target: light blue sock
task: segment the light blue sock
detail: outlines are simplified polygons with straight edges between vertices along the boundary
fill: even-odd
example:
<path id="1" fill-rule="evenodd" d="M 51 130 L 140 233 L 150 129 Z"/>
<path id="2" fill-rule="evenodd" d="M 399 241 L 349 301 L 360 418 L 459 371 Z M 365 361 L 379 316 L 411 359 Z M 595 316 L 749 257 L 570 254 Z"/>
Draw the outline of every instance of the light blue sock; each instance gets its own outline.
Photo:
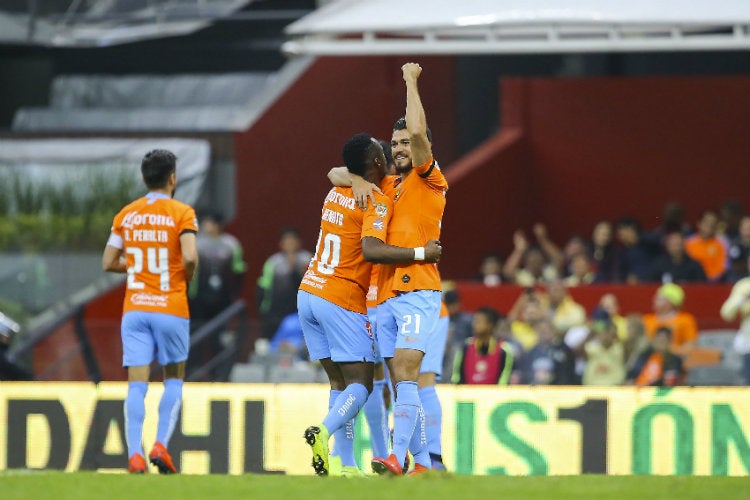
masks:
<path id="1" fill-rule="evenodd" d="M 419 411 L 421 407 L 416 381 L 403 381 L 396 384 L 396 397 L 393 412 L 394 418 L 393 441 L 392 452 L 396 457 L 403 468 L 406 453 L 408 448 L 417 423 Z"/>
<path id="2" fill-rule="evenodd" d="M 425 431 L 426 435 L 428 452 L 432 455 L 442 455 L 441 443 L 442 413 L 442 409 L 441 404 L 438 398 L 435 386 L 427 386 L 419 389 L 419 395 L 424 413 L 425 417 Z"/>
<path id="3" fill-rule="evenodd" d="M 364 406 L 364 411 L 370 431 L 372 454 L 373 458 L 387 458 L 388 454 L 388 444 L 389 432 L 387 416 L 383 394 L 383 390 L 386 383 L 385 379 L 379 380 L 373 382 L 373 390 Z"/>
<path id="4" fill-rule="evenodd" d="M 329 400 L 328 407 L 329 413 L 333 406 L 337 398 L 338 398 L 342 391 L 331 389 L 329 395 Z M 340 446 L 339 442 L 341 439 L 334 437 L 334 441 L 333 445 L 330 449 L 330 455 L 335 456 L 339 456 L 340 452 L 339 448 Z M 334 433 L 329 435 L 337 436 Z"/>
<path id="5" fill-rule="evenodd" d="M 347 421 L 352 420 L 364 405 L 368 396 L 368 390 L 363 384 L 354 383 L 347 386 L 336 399 L 323 422 L 323 424 L 329 432 L 329 434 L 333 434 L 345 425 Z"/>
<path id="6" fill-rule="evenodd" d="M 144 454 L 142 446 L 142 434 L 143 424 L 145 417 L 145 398 L 148 388 L 148 382 L 128 382 L 128 392 L 124 404 L 124 409 L 126 432 L 126 439 L 129 458 L 135 453 Z"/>
<path id="7" fill-rule="evenodd" d="M 156 440 L 160 442 L 167 448 L 179 416 L 182 400 L 182 396 L 183 380 L 174 378 L 164 379 L 164 392 L 161 398 L 158 410 L 159 415 Z"/>
<path id="8" fill-rule="evenodd" d="M 356 417 L 347 422 L 333 434 L 335 437 L 335 446 L 337 454 L 341 460 L 342 466 L 357 466 L 357 465 L 354 453 L 354 440 L 355 436 L 354 427 Z"/>
<path id="9" fill-rule="evenodd" d="M 422 407 L 418 408 L 416 424 L 409 445 L 409 450 L 414 458 L 415 464 L 419 464 L 429 469 L 432 469 L 432 461 L 427 446 L 427 440 L 425 430 L 425 416 Z"/>

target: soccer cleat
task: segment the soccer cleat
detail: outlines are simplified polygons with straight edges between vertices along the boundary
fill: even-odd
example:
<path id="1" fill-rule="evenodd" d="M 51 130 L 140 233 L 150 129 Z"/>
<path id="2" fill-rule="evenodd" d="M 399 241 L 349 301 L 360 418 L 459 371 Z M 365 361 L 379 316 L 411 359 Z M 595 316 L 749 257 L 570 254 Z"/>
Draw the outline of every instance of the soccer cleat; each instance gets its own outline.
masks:
<path id="1" fill-rule="evenodd" d="M 322 425 L 318 426 L 311 426 L 306 429 L 304 433 L 304 437 L 307 443 L 312 448 L 312 465 L 314 470 L 317 475 L 322 476 L 329 474 L 329 451 L 328 447 L 329 433 L 325 426 Z"/>
<path id="2" fill-rule="evenodd" d="M 177 473 L 177 470 L 173 463 L 172 459 L 163 444 L 157 441 L 152 448 L 151 452 L 149 454 L 149 459 L 150 463 L 157 467 L 160 474 L 172 474 Z"/>
<path id="3" fill-rule="evenodd" d="M 430 471 L 430 469 L 418 463 L 415 463 L 414 469 L 410 472 L 409 471 L 408 476 L 415 476 L 423 474 Z"/>
<path id="4" fill-rule="evenodd" d="M 383 475 L 388 473 L 399 476 L 403 475 L 403 469 L 396 458 L 395 454 L 391 454 L 386 458 L 374 458 L 371 463 L 373 472 Z"/>
<path id="5" fill-rule="evenodd" d="M 147 471 L 147 465 L 144 457 L 139 453 L 135 453 L 129 458 L 128 465 L 128 472 L 132 474 L 145 474 Z"/>

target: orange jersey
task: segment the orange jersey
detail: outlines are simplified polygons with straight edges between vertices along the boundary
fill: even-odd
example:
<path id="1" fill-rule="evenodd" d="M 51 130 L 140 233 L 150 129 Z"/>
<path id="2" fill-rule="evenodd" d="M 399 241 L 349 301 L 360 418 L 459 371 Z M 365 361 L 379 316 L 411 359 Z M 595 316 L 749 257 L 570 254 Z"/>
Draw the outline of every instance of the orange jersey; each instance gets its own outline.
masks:
<path id="1" fill-rule="evenodd" d="M 386 196 L 375 193 L 376 204 L 369 203 L 366 211 L 357 208 L 351 188 L 334 187 L 327 195 L 323 205 L 320 232 L 314 255 L 299 288 L 349 310 L 366 314 L 366 297 L 370 281 L 372 264 L 364 259 L 361 247 L 361 240 L 365 237 L 374 237 L 385 242 L 388 224 L 393 212 L 392 203 Z"/>
<path id="2" fill-rule="evenodd" d="M 711 282 L 720 279 L 727 269 L 727 251 L 725 247 L 718 238 L 712 238 L 707 240 L 698 235 L 695 235 L 688 238 L 685 242 L 685 250 L 688 255 L 701 264 L 707 277 Z"/>
<path id="3" fill-rule="evenodd" d="M 381 186 L 386 194 L 394 200 L 394 214 L 388 227 L 387 244 L 403 247 L 420 247 L 432 239 L 439 239 L 443 212 L 445 207 L 448 184 L 436 161 L 432 157 L 423 164 L 414 167 L 411 173 L 402 181 L 400 176 L 387 176 Z M 378 283 L 378 304 L 400 293 L 418 290 L 442 290 L 437 263 L 413 262 L 406 264 L 382 265 Z"/>
<path id="4" fill-rule="evenodd" d="M 183 264 L 180 237 L 184 232 L 197 232 L 198 227 L 194 209 L 179 201 L 166 197 L 150 193 L 145 197 L 138 199 L 126 206 L 115 216 L 111 230 L 113 238 L 122 243 L 122 249 L 127 262 L 127 284 L 123 312 L 134 311 L 156 312 L 189 318 L 189 312 L 187 298 L 187 283 Z"/>
<path id="5" fill-rule="evenodd" d="M 663 327 L 667 327 L 672 330 L 671 343 L 672 348 L 676 348 L 688 342 L 692 342 L 696 341 L 698 334 L 698 330 L 695 317 L 689 313 L 681 311 L 670 317 L 666 318 L 659 318 L 655 313 L 650 313 L 643 315 L 643 321 L 646 333 L 649 338 L 653 338 L 658 328 Z"/>

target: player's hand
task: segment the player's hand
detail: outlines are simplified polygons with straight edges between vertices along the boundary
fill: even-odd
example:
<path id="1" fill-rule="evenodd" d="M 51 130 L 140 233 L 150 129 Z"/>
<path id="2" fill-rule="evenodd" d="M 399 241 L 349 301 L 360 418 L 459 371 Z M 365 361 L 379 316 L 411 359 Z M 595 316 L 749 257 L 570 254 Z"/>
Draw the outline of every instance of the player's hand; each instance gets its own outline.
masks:
<path id="1" fill-rule="evenodd" d="M 417 63 L 410 62 L 403 65 L 402 68 L 403 78 L 405 82 L 412 81 L 416 81 L 420 75 L 422 70 L 421 66 Z"/>
<path id="2" fill-rule="evenodd" d="M 430 240 L 424 245 L 425 251 L 425 261 L 430 263 L 434 263 L 438 262 L 441 256 L 442 252 L 442 248 L 440 242 L 437 240 Z"/>
<path id="3" fill-rule="evenodd" d="M 352 176 L 352 189 L 356 204 L 360 209 L 365 210 L 368 204 L 368 198 L 375 205 L 375 199 L 374 192 L 382 193 L 381 189 L 376 185 L 358 176 Z"/>

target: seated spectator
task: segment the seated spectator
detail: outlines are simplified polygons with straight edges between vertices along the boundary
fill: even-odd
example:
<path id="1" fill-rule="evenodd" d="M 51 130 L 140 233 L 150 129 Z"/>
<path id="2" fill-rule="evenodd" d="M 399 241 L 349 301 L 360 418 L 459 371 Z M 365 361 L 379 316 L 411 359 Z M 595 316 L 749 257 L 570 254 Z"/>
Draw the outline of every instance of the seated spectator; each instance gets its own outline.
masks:
<path id="1" fill-rule="evenodd" d="M 491 287 L 500 285 L 503 281 L 502 276 L 502 271 L 503 263 L 502 256 L 498 253 L 489 253 L 483 257 L 480 266 L 480 270 L 476 280 L 482 282 L 485 286 L 489 286 Z"/>
<path id="2" fill-rule="evenodd" d="M 297 360 L 305 360 L 309 358 L 298 313 L 296 312 L 285 316 L 270 342 L 270 351 L 288 355 Z"/>
<path id="3" fill-rule="evenodd" d="M 619 260 L 616 253 L 613 240 L 613 231 L 612 224 L 608 221 L 599 221 L 594 227 L 591 240 L 590 251 L 592 269 L 595 275 L 594 281 L 598 283 L 609 283 L 617 280 L 619 269 Z"/>
<path id="4" fill-rule="evenodd" d="M 688 255 L 685 250 L 685 244 L 683 235 L 679 232 L 673 232 L 665 235 L 663 242 L 664 246 L 664 252 L 654 262 L 652 273 L 652 280 L 664 283 L 699 282 L 705 282 L 707 279 L 702 266 Z"/>
<path id="5" fill-rule="evenodd" d="M 685 244 L 685 248 L 688 255 L 698 262 L 703 268 L 707 278 L 711 282 L 719 282 L 724 278 L 728 268 L 727 250 L 728 244 L 717 236 L 718 217 L 714 211 L 708 210 L 703 213 L 698 222 L 697 229 L 697 233 L 687 238 Z"/>
<path id="6" fill-rule="evenodd" d="M 563 281 L 566 287 L 571 287 L 590 284 L 593 283 L 595 279 L 595 275 L 593 271 L 589 255 L 584 252 L 573 255 L 570 266 L 570 273 Z"/>
<path id="7" fill-rule="evenodd" d="M 651 340 L 651 346 L 639 355 L 635 364 L 628 374 L 628 378 L 635 385 L 640 387 L 651 386 L 672 387 L 680 384 L 684 378 L 685 374 L 682 358 L 671 351 L 670 344 L 672 340 L 671 336 L 672 332 L 669 327 L 661 327 L 656 330 Z"/>
<path id="8" fill-rule="evenodd" d="M 639 223 L 633 217 L 624 217 L 617 222 L 617 238 L 620 244 L 619 255 L 621 267 L 619 271 L 618 281 L 634 284 L 650 281 L 653 263 L 658 253 L 658 242 L 655 243 L 642 233 Z"/>
<path id="9" fill-rule="evenodd" d="M 695 344 L 697 337 L 697 324 L 695 318 L 692 314 L 680 310 L 684 300 L 684 291 L 679 285 L 668 283 L 660 287 L 655 294 L 653 300 L 653 312 L 643 315 L 643 321 L 647 337 L 652 339 L 660 328 L 665 327 L 670 329 L 671 347 L 672 352 L 683 357 L 687 356 Z"/>
<path id="10" fill-rule="evenodd" d="M 719 221 L 717 227 L 717 233 L 726 241 L 730 242 L 739 236 L 739 228 L 741 220 L 743 216 L 743 208 L 741 202 L 736 199 L 727 199 L 722 205 L 719 211 Z"/>
<path id="11" fill-rule="evenodd" d="M 656 228 L 651 233 L 651 239 L 656 243 L 662 244 L 665 237 L 671 233 L 678 232 L 685 237 L 693 233 L 692 227 L 684 221 L 685 215 L 684 206 L 679 201 L 669 201 L 664 206 L 662 220 L 662 224 Z"/>
<path id="12" fill-rule="evenodd" d="M 563 249 L 563 256 L 562 275 L 567 276 L 572 273 L 572 263 L 575 256 L 582 253 L 588 254 L 589 250 L 586 240 L 580 236 L 574 235 L 568 240 Z"/>
<path id="13" fill-rule="evenodd" d="M 508 385 L 510 381 L 514 365 L 514 349 L 504 340 L 496 338 L 494 334 L 499 318 L 499 313 L 491 307 L 483 307 L 475 311 L 473 325 L 473 336 L 466 340 L 462 350 L 458 351 L 454 363 L 452 382 L 456 384 L 468 384 L 477 385 L 481 384 Z"/>
<path id="14" fill-rule="evenodd" d="M 734 284 L 731 291 L 730 295 L 722 305 L 720 313 L 722 318 L 729 322 L 733 322 L 738 316 L 741 321 L 740 327 L 734 339 L 733 347 L 742 357 L 742 373 L 745 384 L 750 385 L 750 277 L 745 277 Z M 750 257 L 746 261 L 746 267 L 750 269 Z"/>
<path id="15" fill-rule="evenodd" d="M 570 385 L 575 383 L 576 379 L 575 372 L 575 354 L 564 342 L 549 319 L 543 319 L 536 322 L 535 326 L 539 342 L 528 352 L 521 359 L 520 375 L 521 383 L 528 384 Z"/>
<path id="16" fill-rule="evenodd" d="M 592 322 L 589 335 L 583 345 L 583 356 L 585 360 L 585 366 L 582 379 L 583 385 L 596 386 L 623 385 L 625 378 L 625 353 L 623 344 L 618 336 L 616 325 L 602 309 L 603 314 Z"/>
<path id="17" fill-rule="evenodd" d="M 624 341 L 625 354 L 626 358 L 626 372 L 629 372 L 635 364 L 639 355 L 650 347 L 651 343 L 649 338 L 646 334 L 644 325 L 642 315 L 634 313 L 627 316 L 625 320 L 627 328 L 627 337 Z"/>
<path id="18" fill-rule="evenodd" d="M 606 293 L 601 297 L 597 306 L 599 308 L 606 312 L 610 320 L 615 324 L 618 337 L 621 341 L 626 342 L 628 338 L 628 332 L 627 321 L 620 313 L 619 301 L 615 295 L 611 293 Z"/>
<path id="19" fill-rule="evenodd" d="M 524 351 L 528 351 L 536 345 L 537 341 L 537 333 L 534 327 L 538 321 L 549 318 L 541 306 L 535 292 L 532 288 L 527 288 L 518 298 L 508 315 L 510 323 L 512 338 L 516 340 L 521 346 Z"/>
<path id="20" fill-rule="evenodd" d="M 738 235 L 730 242 L 729 251 L 730 265 L 728 277 L 728 281 L 732 282 L 736 282 L 750 275 L 747 264 L 750 253 L 750 216 L 743 216 L 739 224 Z"/>
<path id="21" fill-rule="evenodd" d="M 453 371 L 453 361 L 456 353 L 462 349 L 465 342 L 474 335 L 472 331 L 473 325 L 473 315 L 464 311 L 461 304 L 459 295 L 457 290 L 453 289 L 446 289 L 443 294 L 443 300 L 449 312 L 449 323 L 443 362 L 443 372 L 446 376 L 441 379 L 448 381 Z"/>
<path id="22" fill-rule="evenodd" d="M 547 237 L 546 228 L 541 224 L 535 224 L 534 232 L 539 246 L 531 246 L 522 230 L 518 230 L 513 234 L 514 248 L 503 267 L 503 274 L 508 281 L 523 286 L 533 286 L 540 283 L 544 283 L 558 278 L 562 261 L 562 254 L 555 244 Z"/>
<path id="23" fill-rule="evenodd" d="M 556 280 L 546 284 L 546 293 L 539 294 L 539 301 L 542 308 L 551 317 L 553 324 L 558 331 L 563 334 L 569 329 L 574 326 L 581 325 L 586 322 L 586 310 L 571 297 L 562 281 Z"/>

